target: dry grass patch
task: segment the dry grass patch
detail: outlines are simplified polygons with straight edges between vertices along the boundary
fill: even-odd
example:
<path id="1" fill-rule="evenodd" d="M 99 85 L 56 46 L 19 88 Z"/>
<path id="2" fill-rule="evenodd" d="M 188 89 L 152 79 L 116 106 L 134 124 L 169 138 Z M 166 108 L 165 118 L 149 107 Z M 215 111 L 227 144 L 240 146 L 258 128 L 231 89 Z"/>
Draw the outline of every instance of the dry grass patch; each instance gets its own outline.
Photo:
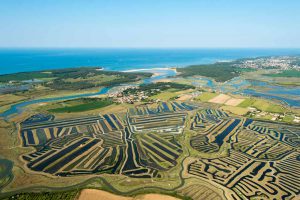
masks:
<path id="1" fill-rule="evenodd" d="M 227 106 L 222 106 L 221 109 L 224 109 L 222 110 L 227 111 L 234 114 L 239 115 L 244 115 L 248 113 L 246 112 L 250 111 L 246 108 L 237 107 L 233 106 L 225 105 Z"/>
<path id="2" fill-rule="evenodd" d="M 153 199 L 158 200 L 179 200 L 179 199 L 174 197 L 165 195 L 157 194 L 147 194 L 139 196 L 138 196 L 133 199 L 136 200 L 155 200 Z"/>
<path id="3" fill-rule="evenodd" d="M 0 95 L 0 112 L 4 112 L 5 110 L 9 109 L 11 105 L 27 99 L 27 97 L 23 96 L 16 95 L 12 94 L 4 94 Z"/>
<path id="4" fill-rule="evenodd" d="M 199 95 L 196 99 L 201 101 L 206 102 L 219 95 L 216 93 L 207 92 L 203 92 L 203 93 Z"/>
<path id="5" fill-rule="evenodd" d="M 154 200 L 152 199 L 159 200 L 177 200 L 179 199 L 171 196 L 170 196 L 158 194 L 151 194 L 139 195 L 135 197 L 125 197 L 118 195 L 113 194 L 105 191 L 93 189 L 85 189 L 83 190 L 82 190 L 79 196 L 78 200 L 121 200 Z"/>
<path id="6" fill-rule="evenodd" d="M 0 106 L 6 105 L 20 101 L 26 99 L 26 97 L 12 94 L 2 94 L 4 95 L 0 95 Z"/>
<path id="7" fill-rule="evenodd" d="M 212 103 L 223 104 L 229 106 L 237 106 L 242 103 L 245 99 L 243 98 L 238 98 L 234 97 L 224 94 L 220 94 L 210 99 L 208 102 Z"/>
<path id="8" fill-rule="evenodd" d="M 215 97 L 208 101 L 212 103 L 223 104 L 232 97 L 228 96 L 230 95 L 223 94 L 219 94 L 219 95 Z"/>
<path id="9" fill-rule="evenodd" d="M 193 96 L 190 94 L 183 94 L 185 95 L 181 95 L 177 100 L 182 101 L 190 100 Z"/>
<path id="10" fill-rule="evenodd" d="M 233 98 L 229 99 L 229 100 L 225 102 L 225 105 L 232 106 L 236 106 L 243 102 L 245 99 Z"/>
<path id="11" fill-rule="evenodd" d="M 132 198 L 128 197 L 124 197 L 110 193 L 105 191 L 93 189 L 86 189 L 82 190 L 79 196 L 78 200 L 99 200 L 103 199 L 108 200 L 132 200 Z"/>

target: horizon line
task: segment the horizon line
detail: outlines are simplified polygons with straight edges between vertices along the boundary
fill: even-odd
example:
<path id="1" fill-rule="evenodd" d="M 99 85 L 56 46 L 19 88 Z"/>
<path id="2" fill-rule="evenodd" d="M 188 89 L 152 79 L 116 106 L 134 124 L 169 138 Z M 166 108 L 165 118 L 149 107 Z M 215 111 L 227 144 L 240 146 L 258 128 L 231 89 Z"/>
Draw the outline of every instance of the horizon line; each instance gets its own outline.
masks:
<path id="1" fill-rule="evenodd" d="M 24 46 L 22 47 L 1 47 L 0 45 L 0 49 L 300 49 L 300 47 L 74 47 L 76 46 L 72 47 L 49 47 L 51 46 L 45 47 L 35 47 L 37 46 L 29 47 Z"/>

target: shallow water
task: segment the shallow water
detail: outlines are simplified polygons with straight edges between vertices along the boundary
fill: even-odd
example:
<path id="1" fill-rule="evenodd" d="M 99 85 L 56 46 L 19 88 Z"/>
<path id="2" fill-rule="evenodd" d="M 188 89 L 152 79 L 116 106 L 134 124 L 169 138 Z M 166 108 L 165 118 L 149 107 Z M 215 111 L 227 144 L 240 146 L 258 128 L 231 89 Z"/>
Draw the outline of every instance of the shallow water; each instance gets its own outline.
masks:
<path id="1" fill-rule="evenodd" d="M 215 83 L 209 78 L 202 77 L 200 78 L 189 78 L 187 79 L 194 81 L 191 83 L 195 86 L 202 86 L 207 87 L 220 92 L 247 95 L 265 98 L 270 99 L 275 99 L 281 101 L 290 106 L 300 107 L 300 87 L 287 87 L 272 85 L 266 82 L 258 81 L 249 81 L 239 77 L 234 78 L 224 83 Z M 253 86 L 263 87 L 263 92 L 253 89 L 249 89 Z M 205 84 L 201 84 L 196 81 L 201 81 L 204 80 L 207 82 Z"/>
<path id="2" fill-rule="evenodd" d="M 263 87 L 268 89 L 269 90 L 263 92 L 265 93 L 277 95 L 292 95 L 299 96 L 300 99 L 300 88 L 299 86 L 287 87 L 282 86 L 272 85 L 266 82 L 260 81 L 250 81 L 252 86 L 258 86 Z"/>
<path id="3" fill-rule="evenodd" d="M 241 91 L 241 94 L 245 94 L 253 96 L 265 98 L 270 99 L 274 99 L 279 100 L 289 105 L 289 106 L 300 107 L 300 100 L 295 99 L 286 97 L 279 96 L 277 95 L 273 95 L 269 93 L 264 93 L 258 92 L 252 89 L 246 89 Z"/>

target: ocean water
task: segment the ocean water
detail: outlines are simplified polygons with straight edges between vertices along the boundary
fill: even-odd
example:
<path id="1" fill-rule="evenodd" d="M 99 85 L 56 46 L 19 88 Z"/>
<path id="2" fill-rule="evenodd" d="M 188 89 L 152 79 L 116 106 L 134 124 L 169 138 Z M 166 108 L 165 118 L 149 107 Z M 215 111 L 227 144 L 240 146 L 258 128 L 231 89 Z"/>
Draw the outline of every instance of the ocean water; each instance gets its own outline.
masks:
<path id="1" fill-rule="evenodd" d="M 300 49 L 0 49 L 0 74 L 5 74 L 18 72 L 65 68 L 71 67 L 94 66 L 100 66 L 108 70 L 122 71 L 136 69 L 148 69 L 162 67 L 182 67 L 193 64 L 203 64 L 212 63 L 217 61 L 232 60 L 242 58 L 283 55 L 300 55 Z"/>

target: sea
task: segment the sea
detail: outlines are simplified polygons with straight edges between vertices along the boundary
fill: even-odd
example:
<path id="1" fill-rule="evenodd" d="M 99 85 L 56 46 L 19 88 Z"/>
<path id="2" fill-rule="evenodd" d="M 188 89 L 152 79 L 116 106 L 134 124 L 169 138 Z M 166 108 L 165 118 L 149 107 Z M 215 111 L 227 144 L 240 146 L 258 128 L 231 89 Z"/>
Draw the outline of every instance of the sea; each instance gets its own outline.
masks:
<path id="1" fill-rule="evenodd" d="M 14 48 L 2 48 L 0 51 L 0 74 L 7 74 L 12 73 L 45 70 L 75 67 L 96 66 L 102 67 L 106 70 L 120 71 L 137 70 L 157 68 L 182 67 L 195 64 L 207 64 L 219 61 L 229 61 L 242 58 L 248 58 L 268 56 L 295 55 L 300 55 L 300 49 L 221 49 L 223 48 L 215 49 L 130 49 L 121 48 L 117 49 L 104 49 L 62 48 L 58 49 L 42 48 Z"/>

